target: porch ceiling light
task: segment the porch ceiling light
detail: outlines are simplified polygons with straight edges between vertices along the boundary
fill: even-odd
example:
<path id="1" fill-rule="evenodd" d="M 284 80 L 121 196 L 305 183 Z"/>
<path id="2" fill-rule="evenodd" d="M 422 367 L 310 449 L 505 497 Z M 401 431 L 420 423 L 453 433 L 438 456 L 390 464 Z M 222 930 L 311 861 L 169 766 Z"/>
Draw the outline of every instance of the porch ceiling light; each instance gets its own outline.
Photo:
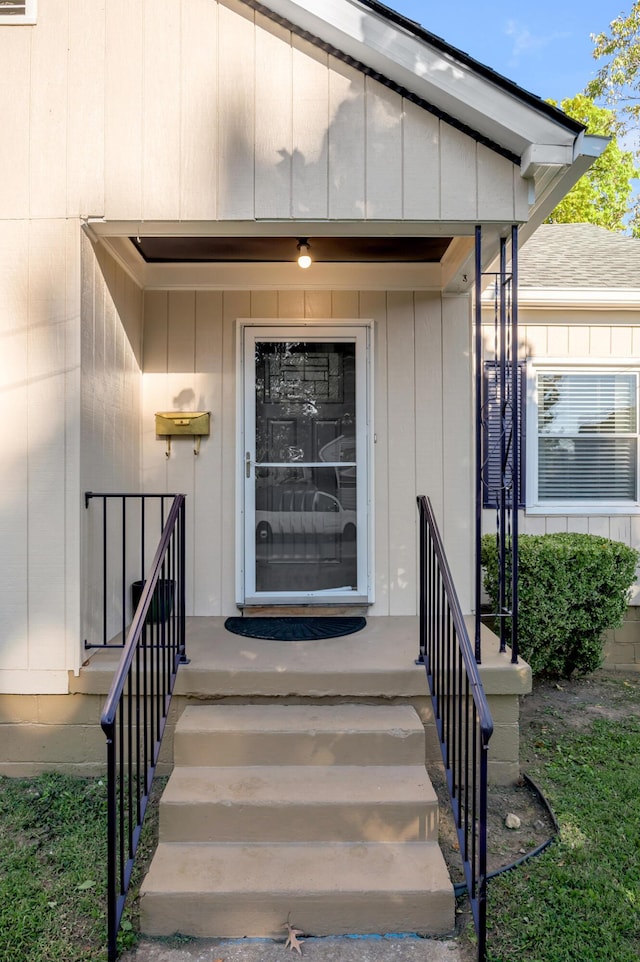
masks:
<path id="1" fill-rule="evenodd" d="M 299 238 L 297 246 L 298 255 L 297 262 L 300 268 L 305 269 L 311 267 L 312 259 L 309 252 L 310 250 L 310 246 L 307 238 Z"/>

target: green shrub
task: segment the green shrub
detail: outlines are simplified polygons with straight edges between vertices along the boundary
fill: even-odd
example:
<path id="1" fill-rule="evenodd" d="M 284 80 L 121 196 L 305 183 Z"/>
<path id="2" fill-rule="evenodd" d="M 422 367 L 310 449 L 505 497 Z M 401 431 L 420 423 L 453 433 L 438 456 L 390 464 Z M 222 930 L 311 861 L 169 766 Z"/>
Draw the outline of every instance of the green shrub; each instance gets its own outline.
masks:
<path id="1" fill-rule="evenodd" d="M 531 664 L 533 674 L 568 678 L 574 671 L 581 674 L 593 671 L 602 664 L 603 631 L 620 626 L 628 603 L 630 586 L 634 583 L 639 554 L 627 545 L 594 535 L 570 533 L 557 533 L 545 535 L 520 535 L 519 540 L 519 600 L 518 643 L 520 655 Z M 495 535 L 485 535 L 482 540 L 482 563 L 485 569 L 485 588 L 496 611 L 498 602 L 498 555 Z"/>

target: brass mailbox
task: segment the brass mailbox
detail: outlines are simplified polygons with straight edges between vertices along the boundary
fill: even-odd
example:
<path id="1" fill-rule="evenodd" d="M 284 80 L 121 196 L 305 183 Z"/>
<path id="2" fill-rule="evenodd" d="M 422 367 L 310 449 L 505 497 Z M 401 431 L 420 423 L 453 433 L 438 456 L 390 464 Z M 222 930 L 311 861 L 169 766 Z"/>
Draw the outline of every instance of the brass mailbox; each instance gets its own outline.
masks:
<path id="1" fill-rule="evenodd" d="M 210 435 L 210 412 L 187 412 L 176 411 L 172 412 L 156 412 L 156 436 L 167 439 L 166 457 L 170 457 L 171 447 L 171 437 L 176 436 L 192 436 L 195 441 L 194 452 L 195 456 L 199 453 L 201 437 Z"/>

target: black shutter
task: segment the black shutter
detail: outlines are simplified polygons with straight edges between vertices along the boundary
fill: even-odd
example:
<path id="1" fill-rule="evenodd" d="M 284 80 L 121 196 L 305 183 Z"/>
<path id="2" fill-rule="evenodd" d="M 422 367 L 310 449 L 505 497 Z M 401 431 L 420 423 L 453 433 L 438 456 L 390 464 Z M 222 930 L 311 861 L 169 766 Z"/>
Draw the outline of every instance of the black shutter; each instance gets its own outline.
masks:
<path id="1" fill-rule="evenodd" d="M 498 505 L 503 474 L 501 463 L 501 452 L 502 414 L 498 398 L 499 376 L 499 364 L 494 361 L 486 361 L 484 365 L 483 445 L 483 465 L 482 472 L 483 494 L 483 507 L 494 508 Z M 520 441 L 520 455 L 519 508 L 524 508 L 526 503 L 525 486 L 525 428 L 526 368 L 525 362 L 518 362 L 518 426 Z M 506 453 L 507 468 L 511 466 L 513 453 L 509 444 Z M 507 507 L 512 508 L 511 497 L 507 497 Z M 510 378 L 510 370 L 506 374 Z"/>

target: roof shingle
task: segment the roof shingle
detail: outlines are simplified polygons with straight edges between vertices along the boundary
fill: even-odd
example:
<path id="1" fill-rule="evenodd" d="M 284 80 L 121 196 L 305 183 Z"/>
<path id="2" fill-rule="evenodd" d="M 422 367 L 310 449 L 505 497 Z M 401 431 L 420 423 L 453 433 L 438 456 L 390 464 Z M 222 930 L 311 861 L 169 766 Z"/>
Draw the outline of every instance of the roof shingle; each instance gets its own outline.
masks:
<path id="1" fill-rule="evenodd" d="M 610 289 L 640 290 L 640 240 L 624 234 L 612 232 L 602 227 L 586 223 L 571 224 L 542 224 L 523 247 L 519 255 L 519 288 Z"/>

